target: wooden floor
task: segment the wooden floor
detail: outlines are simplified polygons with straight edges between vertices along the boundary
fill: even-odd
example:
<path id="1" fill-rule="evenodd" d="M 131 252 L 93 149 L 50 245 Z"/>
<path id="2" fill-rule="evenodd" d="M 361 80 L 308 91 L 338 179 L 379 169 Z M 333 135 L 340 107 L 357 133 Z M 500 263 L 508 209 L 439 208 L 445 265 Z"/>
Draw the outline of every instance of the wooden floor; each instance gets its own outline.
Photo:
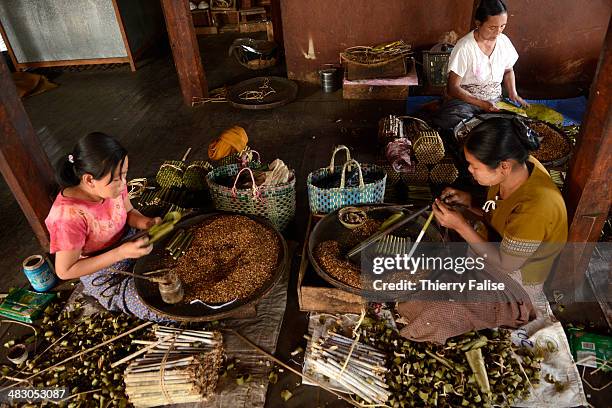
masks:
<path id="1" fill-rule="evenodd" d="M 188 147 L 192 147 L 191 159 L 206 159 L 208 143 L 224 129 L 234 125 L 244 126 L 249 136 L 249 144 L 261 153 L 266 162 L 279 157 L 296 170 L 298 210 L 295 222 L 288 234 L 288 238 L 301 242 L 308 214 L 305 180 L 308 172 L 328 164 L 330 151 L 335 144 L 346 144 L 354 148 L 359 160 L 370 161 L 376 153 L 376 125 L 381 116 L 392 113 L 404 113 L 404 102 L 383 102 L 344 101 L 340 93 L 322 94 L 317 87 L 300 84 L 299 98 L 289 105 L 269 111 L 238 111 L 225 104 L 208 104 L 192 109 L 184 106 L 171 56 L 163 46 L 158 54 L 150 58 L 133 74 L 127 66 L 106 70 L 93 69 L 78 72 L 46 71 L 60 87 L 44 94 L 24 100 L 24 104 L 48 156 L 54 162 L 68 154 L 77 139 L 88 132 L 101 131 L 116 136 L 128 150 L 130 158 L 129 178 L 153 175 L 163 160 L 179 159 Z M 40 250 L 28 225 L 5 183 L 0 179 L 0 265 L 3 272 L 0 293 L 12 286 L 22 286 L 27 282 L 20 270 L 20 261 Z M 230 34 L 201 40 L 202 57 L 210 89 L 257 75 L 227 56 L 227 49 L 234 37 Z M 306 314 L 298 311 L 296 292 L 296 273 L 299 260 L 295 258 L 289 288 L 289 300 L 276 355 L 285 361 L 291 360 L 290 351 L 306 342 L 301 337 L 306 331 Z M 280 391 L 286 387 L 296 396 L 283 406 L 346 406 L 319 388 L 309 387 L 296 388 L 297 376 L 288 375 L 281 377 L 278 384 L 270 387 L 267 406 L 281 406 Z"/>
<path id="2" fill-rule="evenodd" d="M 320 92 L 317 86 L 301 85 L 297 101 L 283 107 L 267 111 L 236 110 L 227 104 L 208 104 L 193 109 L 184 106 L 171 56 L 167 51 L 157 56 L 150 59 L 133 74 L 127 66 L 106 70 L 94 69 L 77 72 L 67 71 L 47 71 L 48 76 L 61 86 L 52 91 L 24 100 L 24 104 L 44 148 L 53 163 L 69 153 L 77 139 L 88 132 L 101 131 L 116 136 L 128 150 L 130 159 L 129 178 L 154 175 L 163 160 L 179 159 L 188 147 L 192 147 L 190 158 L 207 160 L 207 145 L 223 130 L 236 124 L 246 128 L 250 145 L 261 153 L 264 160 L 271 161 L 278 157 L 295 169 L 297 175 L 298 209 L 295 224 L 290 228 L 288 239 L 299 241 L 303 235 L 308 212 L 305 180 L 309 171 L 328 165 L 332 147 L 343 142 L 359 152 L 358 159 L 368 160 L 374 156 L 376 148 L 376 129 L 378 118 L 389 113 L 403 113 L 403 102 L 380 103 L 343 101 L 340 92 L 328 95 Z M 0 236 L 4 238 L 0 243 L 0 268 L 3 272 L 0 293 L 11 287 L 26 285 L 26 280 L 20 269 L 20 262 L 28 256 L 41 251 L 27 223 L 4 181 L 0 177 Z M 210 89 L 258 75 L 255 71 L 248 70 L 226 55 L 233 38 L 232 34 L 201 39 L 202 56 Z M 278 354 L 289 361 L 289 353 L 297 346 L 306 330 L 305 314 L 299 313 L 297 306 L 295 274 L 291 276 L 287 311 Z M 295 388 L 296 377 L 288 376 L 278 386 L 288 381 L 283 387 Z M 271 391 L 270 406 L 278 405 L 280 391 Z M 300 387 L 301 391 L 320 393 L 311 387 Z M 8 325 L 0 326 L 0 336 Z"/>

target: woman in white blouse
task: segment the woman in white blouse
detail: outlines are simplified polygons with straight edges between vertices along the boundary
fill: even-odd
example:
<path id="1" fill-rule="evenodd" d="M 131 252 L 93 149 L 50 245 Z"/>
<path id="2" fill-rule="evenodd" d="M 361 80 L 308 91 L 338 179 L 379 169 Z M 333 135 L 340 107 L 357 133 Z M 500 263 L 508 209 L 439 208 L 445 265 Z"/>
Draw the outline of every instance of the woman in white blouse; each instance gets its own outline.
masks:
<path id="1" fill-rule="evenodd" d="M 502 82 L 506 89 L 508 97 L 513 101 L 525 107 L 526 102 L 517 94 L 513 67 L 518 58 L 518 54 L 508 37 L 502 33 L 506 26 L 508 15 L 507 8 L 503 0 L 481 0 L 475 14 L 476 28 L 458 41 L 450 56 L 448 67 L 447 95 L 449 98 L 443 105 L 432 122 L 442 129 L 451 129 L 463 119 L 468 119 L 478 113 L 499 111 L 494 103 L 502 98 Z"/>

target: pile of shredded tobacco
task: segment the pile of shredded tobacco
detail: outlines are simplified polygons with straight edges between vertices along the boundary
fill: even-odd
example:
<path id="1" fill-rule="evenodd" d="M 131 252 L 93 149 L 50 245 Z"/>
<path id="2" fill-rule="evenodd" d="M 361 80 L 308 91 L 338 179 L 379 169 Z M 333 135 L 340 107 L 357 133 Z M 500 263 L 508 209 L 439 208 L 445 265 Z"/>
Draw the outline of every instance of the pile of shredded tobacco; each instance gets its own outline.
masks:
<path id="1" fill-rule="evenodd" d="M 193 231 L 194 239 L 186 254 L 180 258 L 173 270 L 178 274 L 184 286 L 186 303 L 197 299 L 207 303 L 223 303 L 248 297 L 258 290 L 273 274 L 277 266 L 280 249 L 280 242 L 273 230 L 244 216 L 232 215 L 221 216 Z"/>

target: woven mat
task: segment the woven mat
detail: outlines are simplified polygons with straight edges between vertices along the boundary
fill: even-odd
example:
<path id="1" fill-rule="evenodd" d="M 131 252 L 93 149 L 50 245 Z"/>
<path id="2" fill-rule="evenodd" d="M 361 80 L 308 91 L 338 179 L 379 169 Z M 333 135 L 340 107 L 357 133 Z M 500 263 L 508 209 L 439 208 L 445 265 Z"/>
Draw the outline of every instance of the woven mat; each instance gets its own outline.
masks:
<path id="1" fill-rule="evenodd" d="M 224 346 L 226 355 L 231 359 L 235 359 L 239 361 L 237 365 L 242 372 L 251 374 L 253 380 L 244 385 L 238 386 L 233 380 L 221 381 L 217 388 L 217 393 L 209 402 L 171 405 L 176 407 L 193 408 L 211 408 L 215 407 L 250 408 L 264 407 L 267 390 L 269 382 L 268 375 L 272 365 L 266 364 L 267 360 L 235 336 L 224 332 Z M 288 265 L 283 276 L 266 297 L 261 300 L 257 306 L 257 316 L 252 318 L 238 319 L 227 319 L 222 322 L 223 327 L 233 329 L 269 352 L 274 353 L 281 327 L 286 305 L 288 280 L 291 263 L 296 244 L 288 241 Z M 83 286 L 80 282 L 75 288 L 67 303 L 67 309 L 77 301 L 82 303 L 85 314 L 90 314 L 102 309 L 93 298 L 83 295 Z"/>

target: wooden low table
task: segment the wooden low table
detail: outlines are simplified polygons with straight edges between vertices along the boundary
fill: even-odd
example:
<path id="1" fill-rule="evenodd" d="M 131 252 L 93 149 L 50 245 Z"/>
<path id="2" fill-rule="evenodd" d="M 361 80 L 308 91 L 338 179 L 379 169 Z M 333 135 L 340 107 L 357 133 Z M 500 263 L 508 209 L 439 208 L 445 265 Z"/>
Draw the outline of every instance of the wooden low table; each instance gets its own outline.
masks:
<path id="1" fill-rule="evenodd" d="M 337 288 L 327 282 L 318 275 L 310 263 L 308 256 L 308 248 L 310 233 L 315 224 L 323 216 L 314 216 L 310 213 L 306 234 L 302 251 L 298 279 L 298 299 L 300 310 L 311 312 L 311 311 L 332 313 L 360 313 L 365 303 L 361 296 Z"/>
<path id="2" fill-rule="evenodd" d="M 405 76 L 397 78 L 381 79 L 349 80 L 345 77 L 343 81 L 343 99 L 380 100 L 407 100 L 409 87 L 418 85 L 418 79 L 414 63 L 410 72 Z"/>

